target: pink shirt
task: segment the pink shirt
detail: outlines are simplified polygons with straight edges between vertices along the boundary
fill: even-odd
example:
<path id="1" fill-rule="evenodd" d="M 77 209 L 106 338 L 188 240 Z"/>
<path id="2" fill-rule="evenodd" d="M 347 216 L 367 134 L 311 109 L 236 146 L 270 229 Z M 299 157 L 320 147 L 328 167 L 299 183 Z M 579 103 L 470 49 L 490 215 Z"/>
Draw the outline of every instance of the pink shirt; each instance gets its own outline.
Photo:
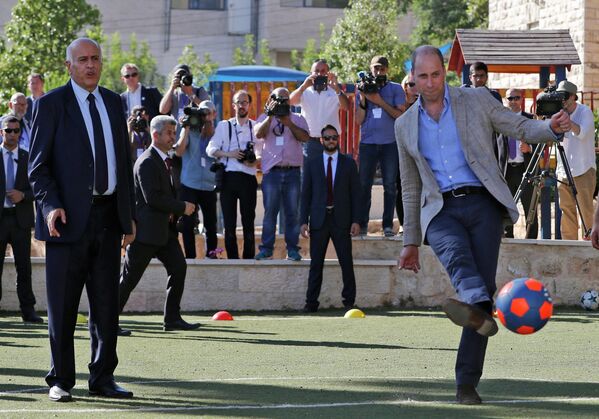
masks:
<path id="1" fill-rule="evenodd" d="M 273 117 L 271 123 L 267 136 L 261 139 L 256 139 L 256 153 L 261 159 L 262 172 L 266 174 L 275 166 L 294 167 L 301 167 L 303 163 L 303 152 L 302 143 L 296 139 L 290 129 Z M 291 121 L 298 127 L 303 129 L 308 132 L 308 126 L 306 120 L 301 115 L 290 113 Z M 268 117 L 263 113 L 255 122 L 260 123 Z M 258 131 L 255 127 L 254 134 Z"/>

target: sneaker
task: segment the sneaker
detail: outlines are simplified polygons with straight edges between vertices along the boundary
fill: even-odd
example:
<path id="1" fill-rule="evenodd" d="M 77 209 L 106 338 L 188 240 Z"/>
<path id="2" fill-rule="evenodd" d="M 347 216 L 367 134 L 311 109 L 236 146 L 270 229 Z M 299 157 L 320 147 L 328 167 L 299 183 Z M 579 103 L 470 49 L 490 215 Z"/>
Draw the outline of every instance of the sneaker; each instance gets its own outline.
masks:
<path id="1" fill-rule="evenodd" d="M 388 237 L 387 238 L 395 236 L 395 234 L 392 228 L 390 227 L 385 227 L 384 230 L 384 237 Z"/>
<path id="2" fill-rule="evenodd" d="M 296 261 L 301 261 L 302 259 L 302 257 L 297 250 L 289 250 L 287 256 L 287 260 Z"/>
<path id="3" fill-rule="evenodd" d="M 262 249 L 255 257 L 255 260 L 271 260 L 273 256 L 273 255 L 272 251 L 266 249 Z"/>

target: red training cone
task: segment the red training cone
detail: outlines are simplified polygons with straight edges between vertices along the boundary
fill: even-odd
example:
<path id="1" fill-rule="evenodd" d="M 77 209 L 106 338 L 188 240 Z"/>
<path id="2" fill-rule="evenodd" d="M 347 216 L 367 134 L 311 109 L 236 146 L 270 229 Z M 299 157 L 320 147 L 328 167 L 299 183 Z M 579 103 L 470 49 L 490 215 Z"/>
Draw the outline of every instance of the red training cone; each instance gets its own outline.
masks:
<path id="1" fill-rule="evenodd" d="M 230 321 L 234 320 L 232 316 L 229 312 L 225 311 L 219 311 L 212 316 L 212 320 Z"/>

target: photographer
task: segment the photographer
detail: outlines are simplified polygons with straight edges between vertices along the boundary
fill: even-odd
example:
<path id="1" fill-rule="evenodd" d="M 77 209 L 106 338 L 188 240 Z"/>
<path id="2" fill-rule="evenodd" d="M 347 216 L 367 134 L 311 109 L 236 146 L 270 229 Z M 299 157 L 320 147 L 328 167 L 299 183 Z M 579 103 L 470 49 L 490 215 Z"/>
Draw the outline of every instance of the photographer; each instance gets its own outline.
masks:
<path id="1" fill-rule="evenodd" d="M 309 128 L 310 139 L 304 146 L 306 157 L 322 154 L 323 147 L 320 142 L 321 129 L 327 125 L 333 125 L 340 133 L 339 110 L 349 110 L 349 100 L 338 84 L 336 75 L 330 71 L 328 63 L 325 59 L 318 59 L 312 65 L 310 74 L 300 86 L 289 95 L 289 104 L 293 106 L 301 105 L 301 114 L 305 119 Z"/>
<path id="2" fill-rule="evenodd" d="M 150 117 L 145 107 L 141 106 L 135 106 L 132 111 L 127 121 L 128 130 L 131 148 L 132 162 L 135 162 L 138 157 L 151 145 L 150 126 Z"/>
<path id="3" fill-rule="evenodd" d="M 399 84 L 387 81 L 387 75 L 389 63 L 386 57 L 380 56 L 375 56 L 370 63 L 371 79 L 357 84 L 358 93 L 356 99 L 356 123 L 360 124 L 361 138 L 359 152 L 359 170 L 362 192 L 364 197 L 360 225 L 362 235 L 367 234 L 369 215 L 371 204 L 371 192 L 377 165 L 380 164 L 384 190 L 383 228 L 385 237 L 393 237 L 393 219 L 397 189 L 396 182 L 399 169 L 398 152 L 394 134 L 394 122 L 404 112 L 406 99 L 404 90 Z"/>
<path id="4" fill-rule="evenodd" d="M 572 129 L 564 134 L 563 146 L 572 174 L 577 191 L 576 197 L 580 207 L 580 213 L 587 227 L 590 228 L 593 218 L 593 197 L 596 181 L 596 167 L 594 145 L 594 120 L 593 113 L 589 107 L 583 104 L 577 103 L 577 85 L 565 80 L 560 82 L 556 91 L 564 94 L 563 108 L 570 116 Z M 563 163 L 559 157 L 555 175 L 562 182 L 558 183 L 559 203 L 562 211 L 561 224 L 561 231 L 562 239 L 571 240 L 578 240 L 578 233 L 579 225 L 575 198 L 572 192 L 572 188 L 568 184 Z M 582 231 L 582 237 L 585 238 L 586 232 Z"/>
<path id="5" fill-rule="evenodd" d="M 243 229 L 243 259 L 253 259 L 255 254 L 254 224 L 257 195 L 256 164 L 256 156 L 254 150 L 254 136 L 252 131 L 256 121 L 249 120 L 249 109 L 251 102 L 251 96 L 244 90 L 238 90 L 233 97 L 233 105 L 235 117 L 218 123 L 215 132 L 206 149 L 207 155 L 218 159 L 224 167 L 224 175 L 220 197 L 224 221 L 225 239 L 225 248 L 229 259 L 238 259 L 239 255 L 236 236 L 237 214 L 237 203 L 239 200 L 239 207 Z"/>
<path id="6" fill-rule="evenodd" d="M 273 90 L 270 97 L 265 106 L 265 113 L 258 118 L 254 131 L 256 138 L 258 139 L 256 151 L 261 158 L 261 165 L 264 175 L 262 181 L 262 188 L 264 211 L 264 218 L 260 251 L 254 259 L 258 260 L 271 259 L 273 254 L 277 216 L 282 202 L 285 218 L 285 240 L 287 248 L 287 260 L 301 261 L 298 244 L 299 239 L 298 202 L 300 194 L 301 174 L 301 168 L 303 160 L 302 144 L 310 138 L 306 121 L 302 116 L 290 112 L 289 99 L 289 91 L 283 87 Z"/>
<path id="7" fill-rule="evenodd" d="M 171 114 L 178 122 L 183 115 L 183 110 L 188 104 L 193 103 L 198 106 L 202 101 L 210 99 L 208 94 L 203 87 L 193 87 L 193 76 L 188 66 L 184 64 L 179 64 L 173 70 L 173 76 L 170 87 L 160 102 L 159 111 L 162 114 Z"/>
<path id="8" fill-rule="evenodd" d="M 216 258 L 215 251 L 217 244 L 217 194 L 215 188 L 215 174 L 209 169 L 215 160 L 207 155 L 206 149 L 209 141 L 215 133 L 214 122 L 216 115 L 216 109 L 213 103 L 209 101 L 202 101 L 199 106 L 200 118 L 195 124 L 188 124 L 185 119 L 182 123 L 182 128 L 179 139 L 175 146 L 175 155 L 182 158 L 181 187 L 179 199 L 193 203 L 201 209 L 206 236 L 206 258 Z M 181 219 L 181 229 L 186 259 L 196 259 L 196 253 L 194 229 L 196 225 L 197 213 L 190 215 L 184 215 Z"/>

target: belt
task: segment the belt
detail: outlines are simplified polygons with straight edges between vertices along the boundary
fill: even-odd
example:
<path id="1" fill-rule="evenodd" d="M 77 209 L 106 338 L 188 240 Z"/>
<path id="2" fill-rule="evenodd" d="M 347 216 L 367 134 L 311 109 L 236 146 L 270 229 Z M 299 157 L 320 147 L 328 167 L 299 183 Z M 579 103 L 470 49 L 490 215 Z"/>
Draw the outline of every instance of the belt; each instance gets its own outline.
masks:
<path id="1" fill-rule="evenodd" d="M 275 165 L 277 166 L 273 166 L 270 170 L 285 170 L 300 169 L 300 166 L 294 166 L 286 165 L 288 166 Z"/>
<path id="2" fill-rule="evenodd" d="M 116 198 L 116 193 L 114 193 L 110 195 L 93 195 L 91 199 L 91 204 L 94 205 L 101 205 L 113 202 Z"/>
<path id="3" fill-rule="evenodd" d="M 488 192 L 486 188 L 478 186 L 464 186 L 449 191 L 443 192 L 442 195 L 444 199 L 453 198 L 457 198 L 473 194 L 487 194 Z"/>
<path id="4" fill-rule="evenodd" d="M 508 165 L 512 167 L 516 167 L 521 165 L 525 163 L 523 162 L 509 162 Z"/>
<path id="5" fill-rule="evenodd" d="M 14 207 L 4 207 L 2 213 L 2 215 L 16 215 L 16 208 Z"/>
<path id="6" fill-rule="evenodd" d="M 334 207 L 332 206 L 330 207 L 326 207 L 326 213 L 328 214 L 332 214 L 334 210 Z"/>

